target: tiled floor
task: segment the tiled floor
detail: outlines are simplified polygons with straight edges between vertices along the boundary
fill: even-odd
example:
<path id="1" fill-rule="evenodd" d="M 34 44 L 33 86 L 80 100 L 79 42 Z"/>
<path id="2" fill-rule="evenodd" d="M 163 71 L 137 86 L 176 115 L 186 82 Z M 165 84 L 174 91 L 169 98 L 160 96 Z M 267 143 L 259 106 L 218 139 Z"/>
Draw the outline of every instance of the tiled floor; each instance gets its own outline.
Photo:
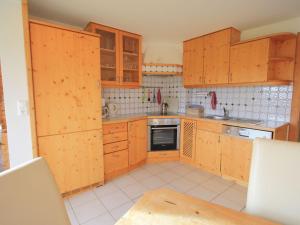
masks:
<path id="1" fill-rule="evenodd" d="M 232 182 L 228 181 L 185 164 L 178 162 L 167 162 L 169 163 L 152 164 L 148 164 L 112 181 L 107 183 L 103 186 L 88 191 L 75 196 L 65 201 L 66 206 L 72 225 L 110 225 L 115 223 L 142 195 L 145 191 L 161 187 L 170 188 L 180 192 L 237 210 L 243 210 L 245 203 L 247 189 Z"/>

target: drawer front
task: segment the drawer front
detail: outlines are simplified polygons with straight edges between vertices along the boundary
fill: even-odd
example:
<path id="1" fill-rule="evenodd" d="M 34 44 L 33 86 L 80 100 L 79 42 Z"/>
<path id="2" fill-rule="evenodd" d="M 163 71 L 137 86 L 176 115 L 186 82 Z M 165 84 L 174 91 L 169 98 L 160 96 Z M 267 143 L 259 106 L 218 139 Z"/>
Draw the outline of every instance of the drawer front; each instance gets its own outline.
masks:
<path id="1" fill-rule="evenodd" d="M 120 151 L 112 153 L 111 153 L 104 155 L 104 173 L 106 174 L 114 172 L 122 169 L 126 169 L 128 166 L 128 149 Z"/>
<path id="2" fill-rule="evenodd" d="M 103 144 L 105 144 L 117 142 L 127 140 L 128 138 L 127 132 L 122 132 L 120 133 L 116 133 L 103 135 Z"/>
<path id="3" fill-rule="evenodd" d="M 126 122 L 124 123 L 119 123 L 109 124 L 103 125 L 103 133 L 104 135 L 109 134 L 117 133 L 122 132 L 127 132 L 127 124 Z"/>
<path id="4" fill-rule="evenodd" d="M 214 132 L 219 133 L 223 132 L 222 131 L 222 124 L 217 122 L 205 121 L 197 121 L 197 129 L 202 130 Z"/>
<path id="5" fill-rule="evenodd" d="M 122 142 L 117 142 L 109 144 L 104 145 L 104 154 L 106 154 L 119 151 L 121 150 L 128 149 L 128 141 L 120 141 Z"/>

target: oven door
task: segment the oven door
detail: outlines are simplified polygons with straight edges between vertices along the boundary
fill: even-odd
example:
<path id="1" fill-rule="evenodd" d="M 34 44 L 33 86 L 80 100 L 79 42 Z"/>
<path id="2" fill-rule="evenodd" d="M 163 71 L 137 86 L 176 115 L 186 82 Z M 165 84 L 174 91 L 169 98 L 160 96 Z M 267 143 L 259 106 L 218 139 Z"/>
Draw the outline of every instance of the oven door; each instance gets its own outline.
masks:
<path id="1" fill-rule="evenodd" d="M 151 143 L 151 151 L 168 150 L 176 150 L 177 148 L 178 125 L 158 125 L 154 126 L 150 126 L 151 138 L 150 145 Z"/>

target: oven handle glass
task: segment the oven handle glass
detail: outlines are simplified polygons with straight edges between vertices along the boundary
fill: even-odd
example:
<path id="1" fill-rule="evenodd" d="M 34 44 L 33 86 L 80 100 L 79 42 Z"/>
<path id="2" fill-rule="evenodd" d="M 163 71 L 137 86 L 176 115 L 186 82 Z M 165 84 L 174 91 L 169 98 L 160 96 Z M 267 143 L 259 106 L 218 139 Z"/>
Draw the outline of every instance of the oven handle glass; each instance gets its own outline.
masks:
<path id="1" fill-rule="evenodd" d="M 176 127 L 162 127 L 158 128 L 151 128 L 151 130 L 172 130 L 170 129 L 174 130 L 179 128 Z"/>

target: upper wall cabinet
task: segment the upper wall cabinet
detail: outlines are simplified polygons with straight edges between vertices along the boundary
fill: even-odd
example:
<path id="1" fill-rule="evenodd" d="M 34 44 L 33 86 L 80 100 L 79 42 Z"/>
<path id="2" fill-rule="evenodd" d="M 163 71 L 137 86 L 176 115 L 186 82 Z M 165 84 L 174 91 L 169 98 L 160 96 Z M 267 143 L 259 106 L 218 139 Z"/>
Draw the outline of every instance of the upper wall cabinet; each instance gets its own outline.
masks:
<path id="1" fill-rule="evenodd" d="M 283 34 L 275 35 L 253 40 L 237 43 L 231 47 L 229 83 L 235 84 L 244 83 L 275 83 L 293 81 L 294 62 L 296 45 L 296 39 L 295 34 L 285 33 Z"/>
<path id="2" fill-rule="evenodd" d="M 229 69 L 230 49 L 231 44 L 238 42 L 240 39 L 240 32 L 233 28 L 229 28 L 223 30 L 193 39 L 184 42 L 183 65 L 184 86 L 189 87 L 218 84 L 227 84 L 228 82 Z"/>
<path id="3" fill-rule="evenodd" d="M 119 30 L 114 28 L 108 27 L 103 25 L 90 22 L 87 26 L 85 30 L 99 34 L 100 34 L 101 38 L 101 47 L 100 51 L 101 55 L 101 72 L 102 86 L 107 87 L 127 87 L 132 88 L 140 86 L 142 77 L 142 63 L 141 46 L 142 36 Z"/>

